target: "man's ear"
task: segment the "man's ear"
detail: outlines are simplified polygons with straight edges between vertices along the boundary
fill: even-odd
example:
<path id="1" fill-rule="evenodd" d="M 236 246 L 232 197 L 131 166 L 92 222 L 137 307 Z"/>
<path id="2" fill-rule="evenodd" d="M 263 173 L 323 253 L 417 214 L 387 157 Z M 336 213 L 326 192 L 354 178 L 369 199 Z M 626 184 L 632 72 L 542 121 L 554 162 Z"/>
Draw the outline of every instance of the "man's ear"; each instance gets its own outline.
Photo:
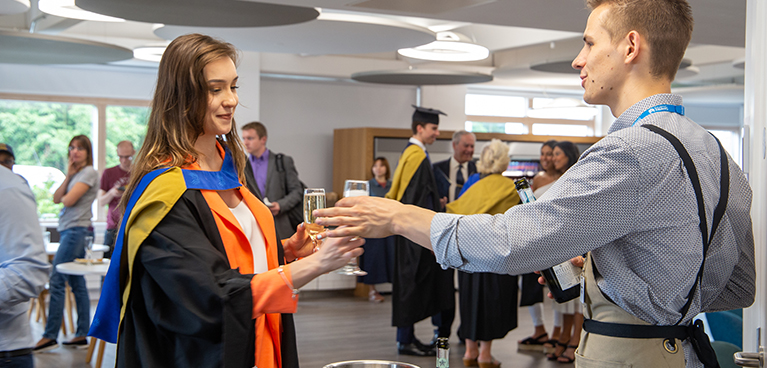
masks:
<path id="1" fill-rule="evenodd" d="M 636 62 L 639 54 L 643 49 L 644 45 L 643 43 L 643 39 L 640 34 L 636 31 L 632 29 L 625 37 L 623 43 L 625 48 L 624 57 L 624 63 L 629 64 Z"/>

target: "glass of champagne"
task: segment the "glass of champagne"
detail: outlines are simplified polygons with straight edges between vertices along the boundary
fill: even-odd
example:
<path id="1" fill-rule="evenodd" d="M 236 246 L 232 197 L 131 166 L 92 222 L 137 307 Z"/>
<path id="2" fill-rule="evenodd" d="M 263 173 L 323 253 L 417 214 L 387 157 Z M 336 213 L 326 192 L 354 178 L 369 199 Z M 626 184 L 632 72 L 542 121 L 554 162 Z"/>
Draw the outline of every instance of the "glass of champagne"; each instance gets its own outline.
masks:
<path id="1" fill-rule="evenodd" d="M 369 196 L 368 181 L 352 180 L 346 180 L 344 188 L 344 197 Z M 357 264 L 356 259 L 352 259 L 348 264 L 336 271 L 337 273 L 345 275 L 350 275 L 363 276 L 368 274 L 359 268 Z"/>
<path id="2" fill-rule="evenodd" d="M 85 258 L 87 266 L 92 264 L 94 259 L 93 254 L 93 236 L 86 236 L 84 237 L 85 253 Z"/>
<path id="3" fill-rule="evenodd" d="M 305 228 L 311 239 L 316 252 L 319 248 L 319 242 L 316 236 L 325 230 L 324 226 L 315 223 L 316 219 L 313 214 L 314 210 L 326 208 L 326 198 L 324 189 L 320 188 L 306 188 L 304 192 L 303 211 Z"/>

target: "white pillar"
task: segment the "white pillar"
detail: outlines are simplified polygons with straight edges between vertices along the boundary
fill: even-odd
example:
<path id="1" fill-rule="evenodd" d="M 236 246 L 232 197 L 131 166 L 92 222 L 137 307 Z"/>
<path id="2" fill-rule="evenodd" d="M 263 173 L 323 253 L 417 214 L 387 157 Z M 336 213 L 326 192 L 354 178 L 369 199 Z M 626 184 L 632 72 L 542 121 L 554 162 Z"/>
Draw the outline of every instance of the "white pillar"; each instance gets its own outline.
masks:
<path id="1" fill-rule="evenodd" d="M 756 326 L 761 326 L 761 345 L 767 345 L 767 317 L 767 281 L 767 252 L 765 248 L 767 242 L 767 161 L 767 85 L 767 25 L 764 21 L 767 17 L 767 2 L 759 0 L 748 0 L 746 20 L 746 48 L 744 102 L 744 168 L 748 173 L 753 192 L 752 207 L 752 215 L 755 243 L 755 254 L 757 278 L 755 305 L 744 311 L 743 345 L 744 351 L 758 352 Z"/>

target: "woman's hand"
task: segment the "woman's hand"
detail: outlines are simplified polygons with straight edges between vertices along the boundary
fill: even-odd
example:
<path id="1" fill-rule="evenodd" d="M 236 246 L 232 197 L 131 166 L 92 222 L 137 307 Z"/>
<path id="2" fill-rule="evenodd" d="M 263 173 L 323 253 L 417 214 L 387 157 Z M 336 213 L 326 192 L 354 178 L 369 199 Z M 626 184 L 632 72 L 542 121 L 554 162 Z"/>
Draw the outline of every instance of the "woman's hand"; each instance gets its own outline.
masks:
<path id="1" fill-rule="evenodd" d="M 305 257 L 312 254 L 314 246 L 309 236 L 305 231 L 304 223 L 302 223 L 297 226 L 296 231 L 291 237 L 283 242 L 283 246 L 286 259 L 290 261 L 299 258 Z"/>
<path id="2" fill-rule="evenodd" d="M 347 264 L 350 260 L 363 254 L 364 250 L 360 248 L 365 242 L 364 238 L 354 237 L 345 237 L 341 238 L 328 238 L 320 245 L 319 250 L 311 257 L 316 257 L 323 274 L 337 269 Z"/>
<path id="3" fill-rule="evenodd" d="M 76 174 L 84 167 L 84 163 L 80 164 L 76 163 L 73 158 L 74 157 L 69 157 L 68 162 L 67 177 L 70 178 L 74 176 Z"/>

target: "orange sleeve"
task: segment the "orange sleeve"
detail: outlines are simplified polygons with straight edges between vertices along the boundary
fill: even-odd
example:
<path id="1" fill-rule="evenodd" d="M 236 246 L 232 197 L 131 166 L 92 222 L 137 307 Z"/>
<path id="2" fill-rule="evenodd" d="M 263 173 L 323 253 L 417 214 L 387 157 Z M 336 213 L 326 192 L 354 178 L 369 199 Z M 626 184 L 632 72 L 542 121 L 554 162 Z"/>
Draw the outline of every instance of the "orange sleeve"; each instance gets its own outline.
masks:
<path id="1" fill-rule="evenodd" d="M 253 302 L 253 319 L 267 313 L 295 313 L 297 308 L 298 296 L 293 294 L 292 290 L 279 273 L 277 269 L 272 269 L 267 272 L 255 275 L 251 280 L 251 286 Z M 290 270 L 290 266 L 283 266 L 283 270 L 285 275 L 292 285 L 292 275 Z"/>

